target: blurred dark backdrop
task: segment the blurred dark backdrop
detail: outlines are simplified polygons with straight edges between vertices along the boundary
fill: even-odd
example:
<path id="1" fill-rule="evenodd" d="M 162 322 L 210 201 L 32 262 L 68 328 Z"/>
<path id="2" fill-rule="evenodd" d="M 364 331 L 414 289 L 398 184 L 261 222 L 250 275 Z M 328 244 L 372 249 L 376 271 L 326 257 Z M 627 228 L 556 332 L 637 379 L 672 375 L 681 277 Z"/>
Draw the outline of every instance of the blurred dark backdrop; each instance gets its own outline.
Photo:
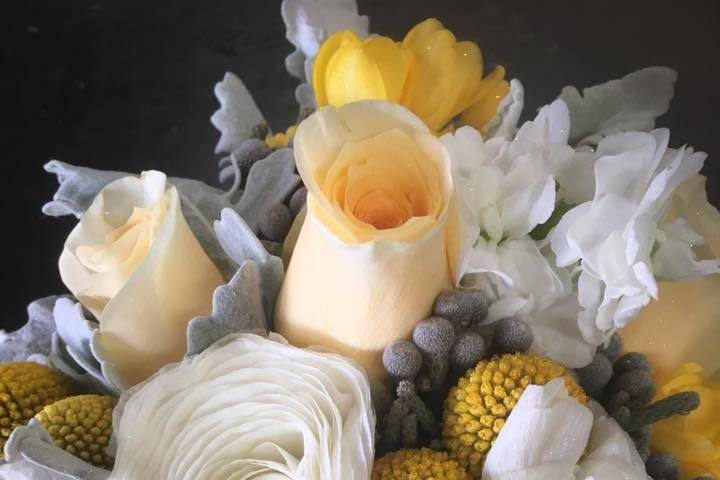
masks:
<path id="1" fill-rule="evenodd" d="M 284 37 L 284 27 L 279 12 L 279 0 L 28 0 L 6 3 L 0 16 L 0 90 L 3 94 L 0 135 L 0 172 L 3 254 L 0 265 L 3 279 L 1 328 L 13 328 L 25 321 L 25 304 L 35 298 L 64 291 L 55 264 L 74 219 L 45 218 L 39 210 L 55 191 L 57 181 L 42 171 L 43 162 L 53 159 L 99 168 L 133 171 L 155 168 L 174 176 L 192 176 L 214 184 L 217 170 L 212 151 L 218 136 L 208 119 L 217 106 L 212 88 L 227 69 L 238 74 L 246 83 L 272 126 L 283 129 L 296 115 L 292 92 L 296 82 L 284 72 L 284 58 L 292 49 Z M 720 2 L 713 0 L 512 1 L 502 0 L 358 0 L 361 12 L 370 16 L 371 31 L 399 38 L 415 23 L 430 16 L 438 17 L 460 38 L 479 42 L 488 65 L 505 64 L 509 77 L 522 79 L 526 92 L 526 116 L 555 97 L 564 85 L 588 86 L 618 77 L 644 66 L 667 65 L 679 71 L 680 79 L 670 111 L 659 123 L 672 128 L 672 145 L 689 144 L 710 153 L 704 172 L 709 178 L 710 197 L 720 204 L 720 132 L 717 119 L 720 96 Z"/>

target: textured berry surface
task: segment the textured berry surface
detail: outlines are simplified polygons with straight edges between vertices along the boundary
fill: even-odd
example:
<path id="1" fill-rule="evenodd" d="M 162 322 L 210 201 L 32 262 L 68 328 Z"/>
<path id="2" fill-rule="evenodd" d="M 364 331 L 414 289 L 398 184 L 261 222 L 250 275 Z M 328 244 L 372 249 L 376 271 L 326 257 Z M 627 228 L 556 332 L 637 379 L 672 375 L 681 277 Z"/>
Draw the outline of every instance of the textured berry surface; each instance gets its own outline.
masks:
<path id="1" fill-rule="evenodd" d="M 292 216 L 296 217 L 305 205 L 308 191 L 306 187 L 302 186 L 297 190 L 292 195 L 289 202 L 289 206 Z"/>
<path id="2" fill-rule="evenodd" d="M 251 138 L 242 143 L 233 153 L 240 167 L 245 170 L 249 170 L 253 164 L 269 155 L 271 151 L 270 147 L 263 141 L 255 138 Z"/>
<path id="3" fill-rule="evenodd" d="M 464 370 L 475 366 L 487 353 L 485 343 L 481 335 L 473 332 L 467 332 L 460 335 L 457 339 L 450 353 L 450 360 L 453 367 L 460 370 Z"/>
<path id="4" fill-rule="evenodd" d="M 609 359 L 604 355 L 598 352 L 594 357 L 591 363 L 585 367 L 576 370 L 579 380 L 580 385 L 589 395 L 596 396 L 600 394 L 603 389 L 609 382 L 613 374 L 613 367 Z"/>
<path id="5" fill-rule="evenodd" d="M 468 371 L 451 390 L 445 402 L 443 418 L 443 439 L 451 457 L 459 461 L 474 478 L 479 478 L 484 458 L 527 385 L 544 385 L 554 378 L 564 378 L 569 394 L 585 405 L 587 401 L 587 395 L 575 381 L 566 368 L 554 362 L 532 354 L 506 354 L 481 362 L 473 369 Z"/>
<path id="6" fill-rule="evenodd" d="M 449 458 L 447 453 L 423 448 L 401 450 L 387 454 L 375 462 L 372 473 L 371 480 L 470 480 L 469 476 L 463 467 L 457 462 Z"/>
<path id="7" fill-rule="evenodd" d="M 112 420 L 113 410 L 117 401 L 114 397 L 99 395 L 81 395 L 63 399 L 46 407 L 35 416 L 50 435 L 57 446 L 93 465 L 111 470 L 114 459 L 105 452 L 112 434 Z"/>
<path id="8" fill-rule="evenodd" d="M 451 322 L 454 328 L 458 331 L 464 330 L 484 320 L 487 314 L 488 306 L 488 301 L 486 295 L 479 290 L 471 289 L 455 289 L 443 291 L 436 299 L 433 310 L 434 315 L 446 318 Z"/>
<path id="9" fill-rule="evenodd" d="M 525 352 L 531 347 L 533 340 L 533 334 L 529 326 L 520 320 L 515 318 L 505 318 L 498 321 L 493 332 L 492 349 L 498 353 L 520 353 Z"/>
<path id="10" fill-rule="evenodd" d="M 32 362 L 11 362 L 0 365 L 0 453 L 15 426 L 24 425 L 46 406 L 74 394 L 73 382 L 66 376 L 57 370 Z"/>
<path id="11" fill-rule="evenodd" d="M 269 209 L 265 218 L 260 225 L 260 231 L 267 239 L 280 242 L 284 240 L 290 230 L 292 223 L 292 219 L 289 208 L 282 204 L 278 204 Z"/>
<path id="12" fill-rule="evenodd" d="M 412 342 L 406 341 L 396 341 L 385 349 L 383 353 L 383 363 L 386 370 L 390 375 L 397 379 L 413 380 L 422 367 L 422 354 Z"/>
<path id="13" fill-rule="evenodd" d="M 455 332 L 451 323 L 446 318 L 434 316 L 421 321 L 414 330 L 413 335 L 413 341 L 422 352 L 432 354 L 444 354 L 450 351 L 455 341 Z"/>
<path id="14" fill-rule="evenodd" d="M 646 468 L 647 472 L 653 479 L 674 480 L 680 480 L 681 476 L 681 471 L 679 462 L 675 457 L 669 454 L 661 453 L 651 453 L 646 462 Z"/>

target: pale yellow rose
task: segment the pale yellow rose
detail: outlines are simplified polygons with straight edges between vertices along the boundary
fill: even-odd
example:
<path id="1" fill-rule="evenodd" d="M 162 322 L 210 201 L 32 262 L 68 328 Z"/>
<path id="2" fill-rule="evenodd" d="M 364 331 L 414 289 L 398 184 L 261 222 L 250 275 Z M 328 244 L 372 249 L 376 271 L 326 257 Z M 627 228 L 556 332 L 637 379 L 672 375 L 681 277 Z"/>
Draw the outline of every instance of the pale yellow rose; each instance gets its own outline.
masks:
<path id="1" fill-rule="evenodd" d="M 689 282 L 664 282 L 659 285 L 659 301 L 653 301 L 626 327 L 620 332 L 627 351 L 639 351 L 648 355 L 655 370 L 656 378 L 661 379 L 670 374 L 677 366 L 687 362 L 698 362 L 709 376 L 720 378 L 720 355 L 717 348 L 720 343 L 720 275 L 713 275 Z M 699 257 L 707 259 L 720 257 L 720 212 L 707 201 L 704 177 L 699 175 L 689 179 L 677 189 L 667 217 L 668 221 L 680 216 L 686 219 L 691 227 L 705 239 L 706 243 L 693 248 Z"/>
<path id="2" fill-rule="evenodd" d="M 460 123 L 480 129 L 495 115 L 499 103 L 509 92 L 509 83 L 504 80 L 505 70 L 500 65 L 483 79 L 483 57 L 478 45 L 469 41 L 458 42 L 452 32 L 444 28 L 440 21 L 432 18 L 419 23 L 409 31 L 402 42 L 396 42 L 385 36 L 372 36 L 363 40 L 351 30 L 340 31 L 330 36 L 321 46 L 313 66 L 313 88 L 318 105 L 340 106 L 355 101 L 367 99 L 385 100 L 406 106 L 423 120 L 436 134 L 446 128 L 459 115 Z"/>
<path id="3" fill-rule="evenodd" d="M 177 189 L 167 185 L 165 174 L 150 170 L 139 177 L 125 177 L 109 184 L 100 192 L 67 239 L 59 263 L 61 279 L 82 305 L 92 312 L 99 321 L 99 341 L 108 361 L 125 387 L 144 380 L 165 364 L 181 360 L 186 350 L 186 326 L 193 317 L 210 313 L 213 290 L 224 282 L 223 276 L 202 249 L 183 216 Z"/>
<path id="4" fill-rule="evenodd" d="M 382 378 L 381 352 L 392 341 L 410 336 L 415 325 L 429 314 L 436 294 L 455 283 L 460 247 L 457 213 L 448 153 L 423 122 L 406 108 L 386 102 L 366 100 L 336 108 L 322 108 L 299 125 L 294 142 L 297 167 L 308 189 L 307 214 L 299 234 L 278 301 L 276 329 L 292 343 L 300 346 L 323 345 L 357 359 L 375 379 Z"/>

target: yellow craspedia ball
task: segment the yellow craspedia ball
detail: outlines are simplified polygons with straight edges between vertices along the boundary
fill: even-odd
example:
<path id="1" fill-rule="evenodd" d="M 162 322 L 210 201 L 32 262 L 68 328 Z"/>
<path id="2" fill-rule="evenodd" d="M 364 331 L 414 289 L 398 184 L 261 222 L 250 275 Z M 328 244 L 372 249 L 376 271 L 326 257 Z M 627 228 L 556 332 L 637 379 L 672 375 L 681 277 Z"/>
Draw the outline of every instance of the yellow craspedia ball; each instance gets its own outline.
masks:
<path id="1" fill-rule="evenodd" d="M 111 469 L 113 464 L 113 458 L 108 455 L 106 451 L 112 432 L 112 420 L 113 410 L 117 402 L 116 398 L 103 395 L 80 395 L 63 399 L 45 407 L 36 417 L 52 438 L 55 444 L 70 453 L 96 466 Z"/>
<path id="2" fill-rule="evenodd" d="M 450 459 L 447 453 L 423 448 L 421 449 L 409 449 L 401 450 L 387 454 L 375 462 L 372 473 L 371 480 L 470 480 L 466 471 L 457 461 Z"/>
<path id="3" fill-rule="evenodd" d="M 75 393 L 71 379 L 59 371 L 49 367 L 33 362 L 12 362 L 0 364 L 0 459 L 5 443 L 16 426 L 25 425 L 45 406 Z"/>
<path id="4" fill-rule="evenodd" d="M 445 402 L 443 417 L 443 439 L 451 457 L 457 459 L 475 479 L 480 477 L 484 458 L 504 425 L 507 418 L 528 385 L 544 385 L 554 378 L 563 377 L 569 394 L 585 405 L 587 402 L 587 396 L 565 367 L 557 363 L 533 354 L 506 354 L 479 362 L 475 368 L 468 371 L 451 390 Z"/>

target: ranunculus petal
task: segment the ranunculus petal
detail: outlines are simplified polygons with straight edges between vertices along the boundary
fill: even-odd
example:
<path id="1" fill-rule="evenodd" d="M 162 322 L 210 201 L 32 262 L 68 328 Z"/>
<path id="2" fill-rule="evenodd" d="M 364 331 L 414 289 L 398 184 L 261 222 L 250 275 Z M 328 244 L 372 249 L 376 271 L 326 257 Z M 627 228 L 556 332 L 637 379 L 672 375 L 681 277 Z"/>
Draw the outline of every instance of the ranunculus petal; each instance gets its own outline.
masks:
<path id="1" fill-rule="evenodd" d="M 174 480 L 206 480 L 224 478 L 277 478 L 318 480 L 333 478 L 364 480 L 369 478 L 373 455 L 375 421 L 367 378 L 359 367 L 340 356 L 299 349 L 288 345 L 278 335 L 269 339 L 253 334 L 230 335 L 198 355 L 166 369 L 123 397 L 115 417 L 118 451 L 111 479 L 148 478 Z"/>

